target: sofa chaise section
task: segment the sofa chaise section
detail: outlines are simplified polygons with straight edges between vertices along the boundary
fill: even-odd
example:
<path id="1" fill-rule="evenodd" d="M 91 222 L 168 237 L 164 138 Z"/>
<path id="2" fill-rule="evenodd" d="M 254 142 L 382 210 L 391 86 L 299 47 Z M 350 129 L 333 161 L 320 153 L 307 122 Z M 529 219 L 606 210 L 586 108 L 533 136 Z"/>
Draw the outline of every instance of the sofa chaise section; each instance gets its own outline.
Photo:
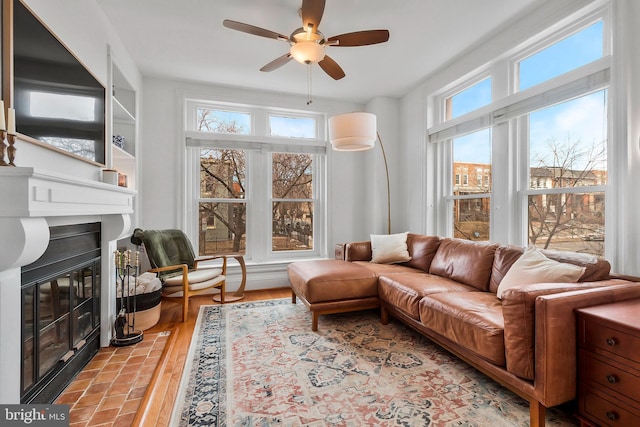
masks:
<path id="1" fill-rule="evenodd" d="M 379 307 L 379 300 L 377 294 L 377 276 L 364 267 L 359 265 L 338 260 L 316 260 L 314 261 L 304 261 L 291 263 L 288 267 L 288 274 L 292 292 L 292 303 L 295 303 L 298 297 L 312 312 L 312 330 L 317 332 L 319 315 L 345 312 Z"/>

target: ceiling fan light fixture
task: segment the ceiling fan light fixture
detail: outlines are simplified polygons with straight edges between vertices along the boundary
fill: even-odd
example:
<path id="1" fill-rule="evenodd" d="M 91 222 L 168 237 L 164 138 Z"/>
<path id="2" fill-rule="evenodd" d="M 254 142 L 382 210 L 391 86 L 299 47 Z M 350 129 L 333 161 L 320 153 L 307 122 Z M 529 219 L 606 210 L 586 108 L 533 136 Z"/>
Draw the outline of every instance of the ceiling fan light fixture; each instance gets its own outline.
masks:
<path id="1" fill-rule="evenodd" d="M 317 63 L 321 61 L 325 56 L 325 47 L 314 41 L 300 41 L 292 45 L 290 49 L 290 53 L 293 58 L 300 63 L 304 64 Z"/>
<path id="2" fill-rule="evenodd" d="M 326 0 L 297 0 L 303 3 L 298 13 L 302 21 L 302 26 L 294 30 L 289 37 L 276 32 L 245 23 L 225 19 L 222 24 L 227 28 L 262 37 L 286 41 L 290 44 L 288 52 L 263 66 L 260 71 L 269 72 L 279 68 L 294 59 L 298 62 L 307 66 L 309 97 L 309 105 L 311 101 L 310 96 L 312 65 L 317 63 L 324 72 L 336 81 L 345 77 L 345 72 L 335 60 L 325 53 L 327 46 L 343 46 L 348 47 L 372 45 L 389 41 L 389 30 L 370 30 L 358 31 L 336 35 L 326 39 L 319 28 L 324 12 Z"/>

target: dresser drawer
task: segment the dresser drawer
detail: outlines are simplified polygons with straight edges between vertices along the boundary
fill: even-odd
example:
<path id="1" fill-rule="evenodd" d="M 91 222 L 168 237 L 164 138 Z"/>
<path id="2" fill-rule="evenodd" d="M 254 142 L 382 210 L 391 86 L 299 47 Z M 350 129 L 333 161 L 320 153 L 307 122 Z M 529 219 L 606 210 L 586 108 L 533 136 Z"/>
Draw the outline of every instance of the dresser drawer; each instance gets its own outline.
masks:
<path id="1" fill-rule="evenodd" d="M 625 333 L 589 319 L 585 319 L 581 326 L 583 329 L 581 333 L 583 347 L 590 350 L 604 350 L 630 360 L 637 360 L 640 350 L 640 337 Z"/>
<path id="2" fill-rule="evenodd" d="M 630 427 L 637 427 L 640 414 L 632 412 L 626 408 L 622 406 L 612 398 L 603 394 L 596 394 L 591 387 L 581 387 L 579 402 L 579 409 L 580 413 L 585 415 L 597 422 L 603 426 Z"/>
<path id="3" fill-rule="evenodd" d="M 640 373 L 627 367 L 615 365 L 610 361 L 584 350 L 580 350 L 580 380 L 583 382 L 596 383 L 610 390 L 640 402 L 640 377 L 636 376 Z"/>

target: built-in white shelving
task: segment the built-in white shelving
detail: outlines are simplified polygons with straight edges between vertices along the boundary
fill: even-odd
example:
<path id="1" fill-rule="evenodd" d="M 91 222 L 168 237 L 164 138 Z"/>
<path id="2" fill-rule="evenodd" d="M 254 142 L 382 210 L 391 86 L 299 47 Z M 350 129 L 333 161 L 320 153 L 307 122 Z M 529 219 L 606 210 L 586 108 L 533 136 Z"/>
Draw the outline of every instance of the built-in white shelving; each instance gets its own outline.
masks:
<path id="1" fill-rule="evenodd" d="M 113 144 L 112 145 L 112 160 L 113 168 L 122 174 L 126 175 L 127 187 L 133 189 L 137 189 L 136 185 L 137 165 L 136 159 L 137 151 L 137 142 L 136 93 L 115 63 L 112 61 L 112 139 L 118 137 L 123 137 L 125 142 L 123 149 Z"/>

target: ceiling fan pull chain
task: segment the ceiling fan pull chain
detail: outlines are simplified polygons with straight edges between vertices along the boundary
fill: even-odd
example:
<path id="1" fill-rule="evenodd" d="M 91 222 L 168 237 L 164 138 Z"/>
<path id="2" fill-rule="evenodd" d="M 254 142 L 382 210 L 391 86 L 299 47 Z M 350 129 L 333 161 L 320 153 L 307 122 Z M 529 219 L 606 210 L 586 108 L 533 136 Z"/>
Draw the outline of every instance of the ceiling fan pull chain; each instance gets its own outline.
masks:
<path id="1" fill-rule="evenodd" d="M 307 64 L 307 75 L 308 95 L 308 100 L 306 104 L 309 105 L 312 103 L 312 96 L 311 92 L 312 82 L 312 76 L 311 63 Z"/>

